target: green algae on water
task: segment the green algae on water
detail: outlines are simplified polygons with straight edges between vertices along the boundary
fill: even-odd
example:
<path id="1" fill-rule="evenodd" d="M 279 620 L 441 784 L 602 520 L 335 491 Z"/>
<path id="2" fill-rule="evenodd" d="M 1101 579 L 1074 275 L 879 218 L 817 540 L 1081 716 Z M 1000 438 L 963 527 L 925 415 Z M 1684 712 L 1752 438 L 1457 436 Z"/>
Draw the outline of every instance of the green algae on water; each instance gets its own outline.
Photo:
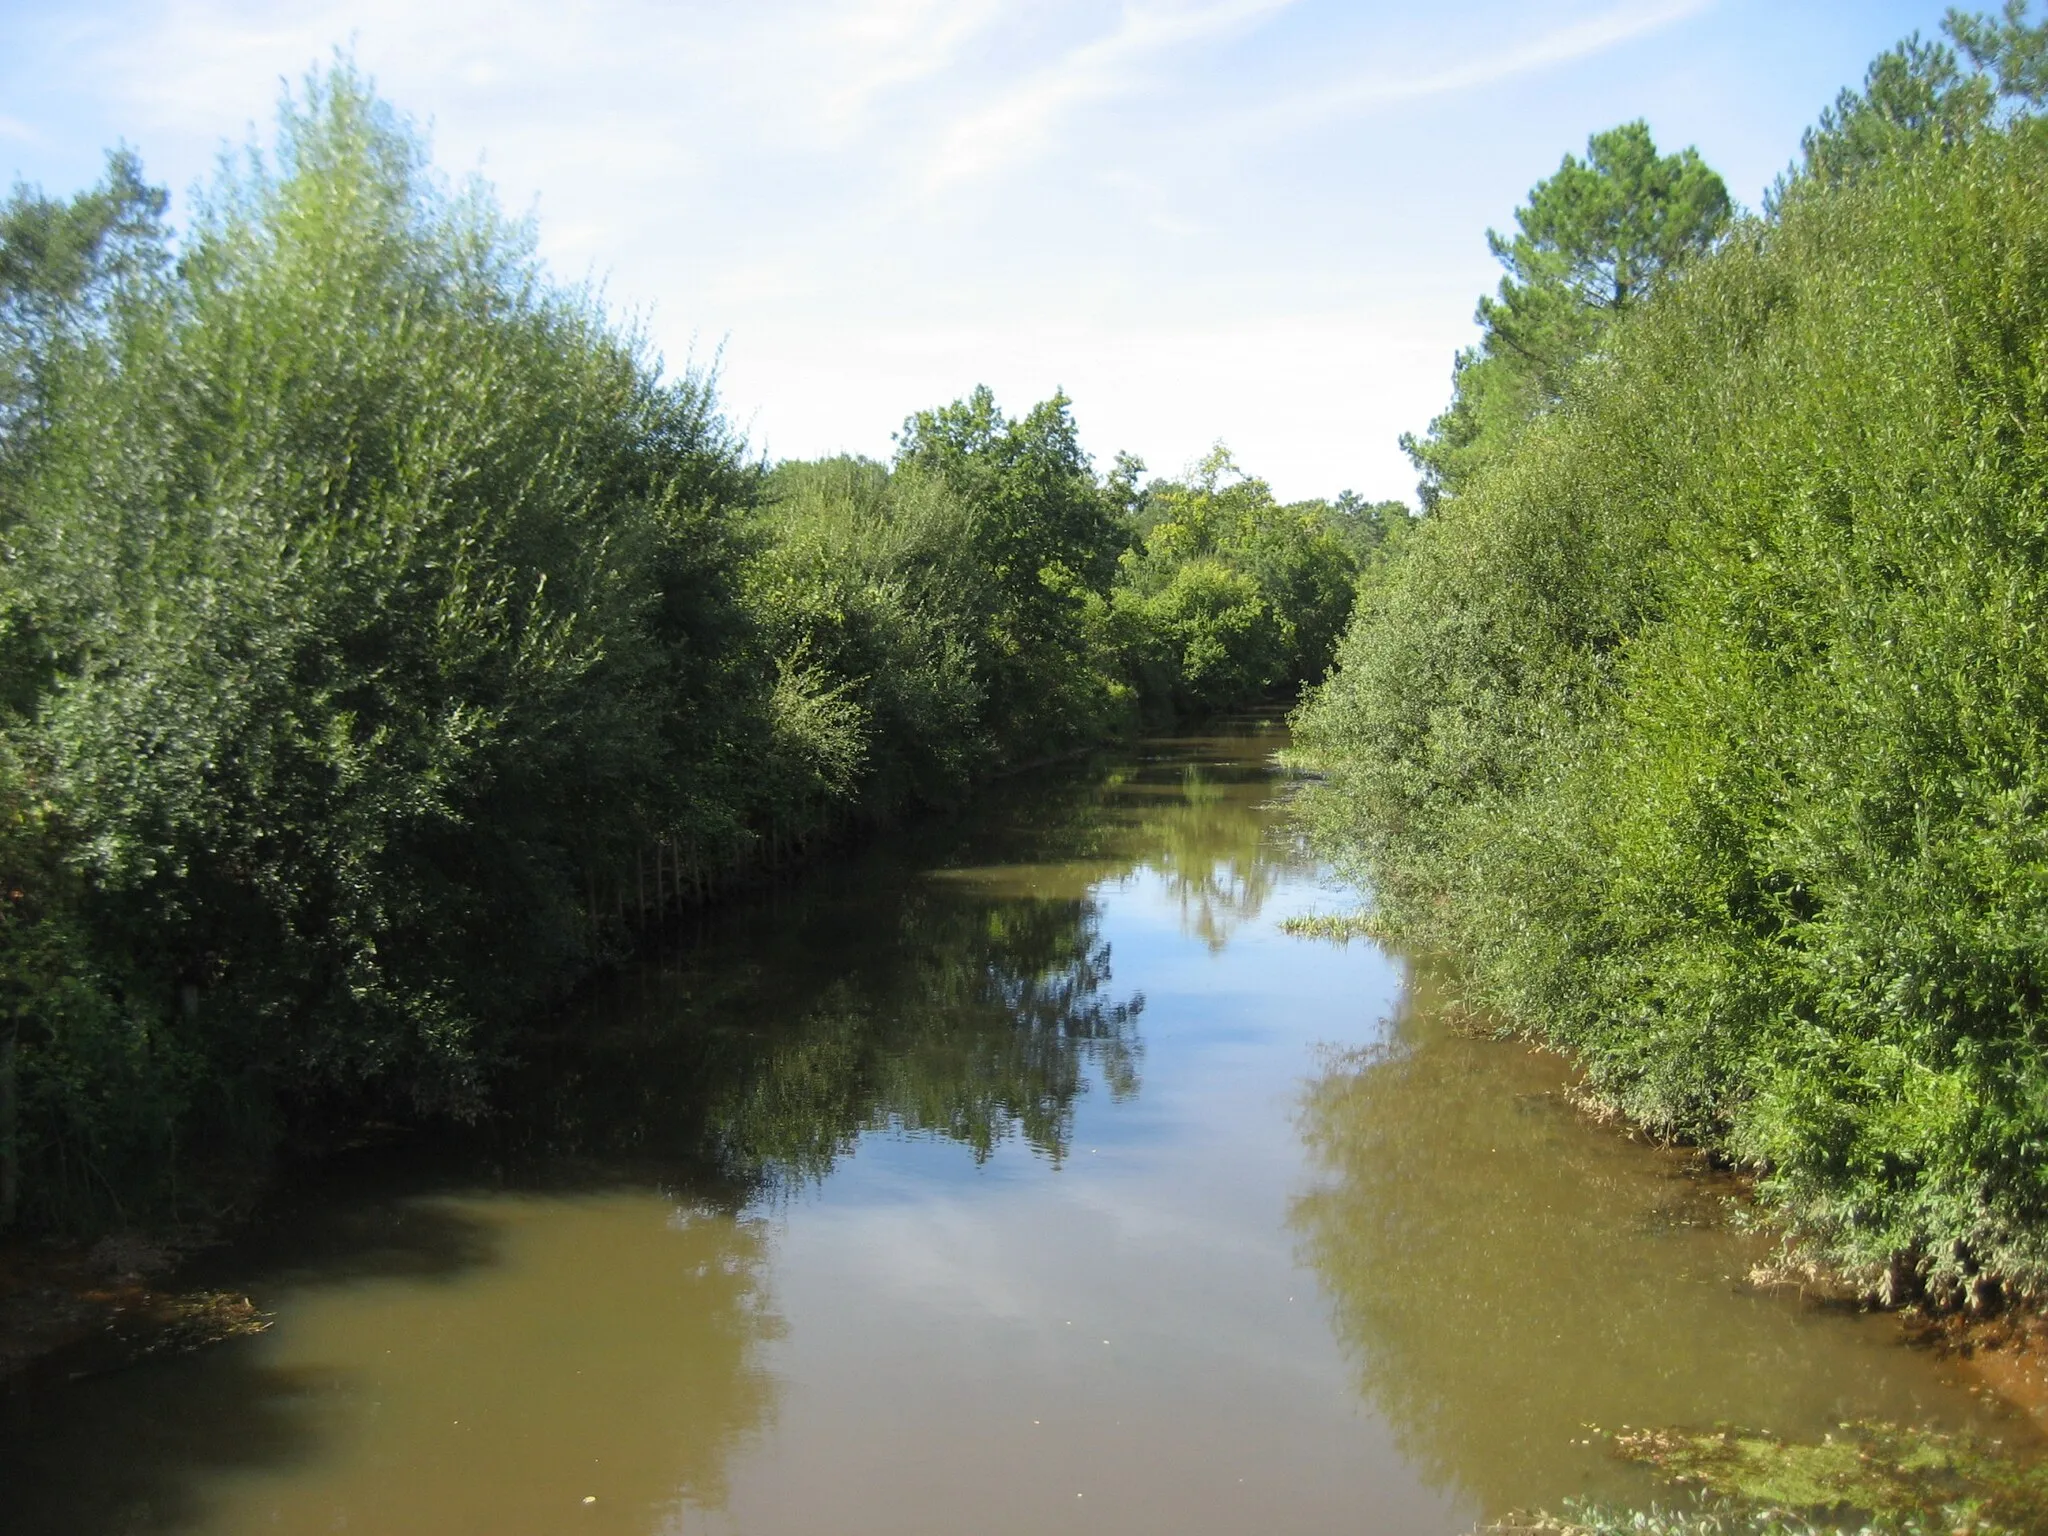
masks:
<path id="1" fill-rule="evenodd" d="M 1923 1517 L 1940 1517 L 1936 1528 L 1978 1532 L 2048 1528 L 2048 1464 L 1993 1441 L 1880 1422 L 1847 1422 L 1817 1442 L 1787 1441 L 1764 1433 L 1726 1427 L 1704 1432 L 1649 1428 L 1617 1435 L 1613 1444 L 1622 1457 L 1649 1465 L 1670 1478 L 1755 1507 L 1806 1513 L 1847 1513 L 1870 1518 L 1873 1530 L 1915 1530 Z"/>

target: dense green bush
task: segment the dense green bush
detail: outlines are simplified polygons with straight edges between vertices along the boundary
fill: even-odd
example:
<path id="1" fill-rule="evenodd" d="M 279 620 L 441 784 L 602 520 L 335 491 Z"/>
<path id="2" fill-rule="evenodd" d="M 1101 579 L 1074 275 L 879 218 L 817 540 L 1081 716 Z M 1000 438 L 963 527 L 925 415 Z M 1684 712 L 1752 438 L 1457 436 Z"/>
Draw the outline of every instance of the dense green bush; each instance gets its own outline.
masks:
<path id="1" fill-rule="evenodd" d="M 1823 1251 L 1895 1293 L 1919 1281 L 1946 1295 L 2048 1286 L 2048 1078 L 2042 987 L 2048 972 L 2048 646 L 2048 164 L 2048 126 L 2023 117 L 1965 135 L 1911 135 L 1849 177 L 1808 174 L 1608 333 L 1562 394 L 1371 576 L 1333 678 L 1300 716 L 1303 748 L 1329 775 L 1307 814 L 1357 861 L 1388 928 L 1464 956 L 1476 994 L 1580 1055 L 1596 1088 L 1653 1128 L 1697 1138 L 1765 1171 L 1763 1190 Z"/>
<path id="2" fill-rule="evenodd" d="M 972 643 L 985 573 L 975 556 L 973 507 L 938 484 L 911 484 L 872 460 L 843 459 L 779 465 L 770 475 L 759 519 L 760 552 L 747 571 L 747 598 L 770 650 L 837 686 L 851 728 L 866 745 L 857 773 L 871 807 L 888 811 L 911 800 L 940 801 L 966 785 L 991 749 L 980 728 L 986 691 Z"/>
<path id="3" fill-rule="evenodd" d="M 1322 502 L 1280 506 L 1265 482 L 1243 475 L 1220 446 L 1183 482 L 1159 481 L 1146 488 L 1133 517 L 1134 539 L 1122 557 L 1109 611 L 1101 617 L 1107 639 L 1145 701 L 1158 710 L 1209 712 L 1292 695 L 1324 673 L 1351 608 L 1359 559 L 1389 537 L 1388 508 L 1339 509 Z"/>
<path id="4" fill-rule="evenodd" d="M 982 575 L 973 588 L 977 671 L 988 701 L 982 721 L 997 751 L 1007 761 L 1025 760 L 1102 735 L 1126 719 L 1130 687 L 1106 668 L 1089 619 L 1105 602 L 1124 540 L 1114 496 L 1098 480 L 1080 447 L 1066 397 L 1059 393 L 1014 422 L 1004 417 L 986 387 L 949 406 L 913 415 L 901 436 L 895 473 L 917 486 L 942 489 L 973 508 L 971 559 Z"/>
<path id="5" fill-rule="evenodd" d="M 277 163 L 221 182 L 176 263 L 143 263 L 115 284 L 100 323 L 45 351 L 39 424 L 8 440 L 0 610 L 6 748 L 27 839 L 73 894 L 49 906 L 50 881 L 22 877 L 37 912 L 9 926 L 10 965 L 40 966 L 60 941 L 79 957 L 68 990 L 20 980 L 31 1189 L 61 1204 L 150 1184 L 130 1161 L 169 1174 L 187 1124 L 255 1120 L 227 1141 L 265 1140 L 261 1119 L 276 1093 L 375 1083 L 436 1108 L 472 1104 L 486 1025 L 565 985 L 604 947 L 590 892 L 653 835 L 731 836 L 735 793 L 776 679 L 734 648 L 745 618 L 730 589 L 739 552 L 726 515 L 755 482 L 699 380 L 666 382 L 585 296 L 546 283 L 522 228 L 505 223 L 481 194 L 440 188 L 410 134 L 343 72 L 288 107 Z M 147 1094 L 109 1085 L 106 1060 L 153 1083 Z"/>

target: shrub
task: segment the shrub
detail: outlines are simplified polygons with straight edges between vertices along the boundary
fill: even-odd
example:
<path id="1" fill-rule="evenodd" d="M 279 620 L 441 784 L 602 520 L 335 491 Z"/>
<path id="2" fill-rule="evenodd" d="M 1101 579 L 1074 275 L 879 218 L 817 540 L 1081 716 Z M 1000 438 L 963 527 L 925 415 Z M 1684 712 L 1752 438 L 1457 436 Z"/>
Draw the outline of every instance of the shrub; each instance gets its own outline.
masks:
<path id="1" fill-rule="evenodd" d="M 1300 716 L 1303 748 L 1330 776 L 1309 815 L 1370 878 L 1386 923 L 1466 957 L 1477 994 L 1581 1055 L 1597 1087 L 1654 1128 L 1699 1139 L 1767 1172 L 1763 1191 L 1829 1254 L 1872 1279 L 1912 1273 L 1949 1296 L 1999 1280 L 2029 1293 L 2048 1285 L 2047 1063 L 2041 1034 L 2048 857 L 2038 806 L 2048 783 L 2048 656 L 2036 634 L 2048 577 L 2048 132 L 2025 119 L 1959 143 L 1918 143 L 1851 179 L 1803 186 L 1616 326 L 1552 410 L 1433 516 L 1365 592 L 1333 677 Z"/>

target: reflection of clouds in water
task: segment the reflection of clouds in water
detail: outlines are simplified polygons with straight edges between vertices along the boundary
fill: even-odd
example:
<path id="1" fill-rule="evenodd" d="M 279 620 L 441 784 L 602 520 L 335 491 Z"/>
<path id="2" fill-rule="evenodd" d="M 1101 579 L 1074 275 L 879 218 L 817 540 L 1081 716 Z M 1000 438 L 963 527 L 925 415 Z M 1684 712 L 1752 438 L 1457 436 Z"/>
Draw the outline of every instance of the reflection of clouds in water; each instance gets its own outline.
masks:
<path id="1" fill-rule="evenodd" d="M 978 1203 L 941 1198 L 925 1198 L 897 1206 L 864 1205 L 853 1212 L 811 1211 L 807 1217 L 806 1242 L 832 1246 L 848 1273 L 849 1287 L 910 1297 L 915 1304 L 968 1313 L 993 1322 L 1041 1321 L 1045 1303 L 1009 1265 L 1008 1235 L 990 1226 Z"/>

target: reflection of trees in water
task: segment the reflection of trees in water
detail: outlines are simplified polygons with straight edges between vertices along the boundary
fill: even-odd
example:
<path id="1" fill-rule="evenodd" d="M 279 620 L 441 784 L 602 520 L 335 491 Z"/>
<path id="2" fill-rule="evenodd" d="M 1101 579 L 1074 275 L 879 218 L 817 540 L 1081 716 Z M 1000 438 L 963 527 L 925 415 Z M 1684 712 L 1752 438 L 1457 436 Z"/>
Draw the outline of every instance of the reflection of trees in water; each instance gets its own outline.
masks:
<path id="1" fill-rule="evenodd" d="M 1131 840 L 1139 864 L 1159 874 L 1180 908 L 1182 930 L 1219 952 L 1238 928 L 1256 918 L 1290 861 L 1272 836 L 1272 821 L 1259 803 L 1270 790 L 1262 776 L 1247 785 L 1242 775 L 1223 775 L 1198 763 L 1183 768 L 1179 796 L 1165 803 L 1144 806 L 1137 814 Z"/>
<path id="2" fill-rule="evenodd" d="M 1294 1202 L 1289 1223 L 1333 1304 L 1334 1323 L 1369 1397 L 1407 1456 L 1432 1483 L 1476 1497 L 1491 1513 L 1589 1491 L 1642 1491 L 1603 1451 L 1572 1446 L 1592 1426 L 1741 1423 L 1812 1436 L 1849 1416 L 1920 1417 L 1913 1395 L 1928 1379 L 1835 1319 L 1817 1319 L 1737 1289 L 1754 1253 L 1719 1221 L 1719 1197 L 1678 1158 L 1584 1124 L 1557 1100 L 1558 1068 L 1514 1045 L 1453 1035 L 1428 1017 L 1424 1007 L 1398 1021 L 1389 1046 L 1335 1057 L 1305 1092 L 1300 1129 L 1324 1181 Z"/>
<path id="3" fill-rule="evenodd" d="M 1087 899 L 992 898 L 907 880 L 879 891 L 798 893 L 762 909 L 760 920 L 689 953 L 674 970 L 642 972 L 558 1052 L 557 1065 L 530 1074 L 528 1105 L 507 1120 L 532 1151 L 646 1158 L 724 1181 L 730 1199 L 743 1200 L 765 1182 L 821 1177 L 863 1132 L 890 1128 L 957 1139 L 981 1159 L 1012 1134 L 1055 1159 L 1067 1152 L 1076 1104 L 1094 1067 L 1117 1098 L 1137 1092 L 1142 996 L 1112 996 L 1109 946 L 1100 938 L 1098 909 Z"/>
<path id="4" fill-rule="evenodd" d="M 1144 764 L 1115 766 L 1084 780 L 1018 780 L 973 819 L 913 829 L 872 857 L 822 871 L 735 911 L 665 965 L 642 968 L 586 1011 L 526 1082 L 526 1107 L 505 1116 L 503 1131 L 535 1151 L 634 1156 L 727 1179 L 734 1200 L 779 1177 L 820 1177 L 863 1132 L 889 1128 L 956 1139 L 982 1158 L 1010 1135 L 1055 1158 L 1067 1152 L 1076 1102 L 1095 1072 L 1116 1098 L 1138 1091 L 1140 996 L 1116 994 L 1090 883 L 1153 870 L 1180 904 L 1185 930 L 1216 949 L 1259 912 L 1289 863 L 1290 847 L 1273 837 L 1266 744 L 1247 739 L 1165 748 Z"/>
<path id="5" fill-rule="evenodd" d="M 1135 1094 L 1140 1046 L 1135 1027 L 1144 1000 L 1111 1001 L 1103 992 L 1110 978 L 1109 948 L 1098 939 L 1093 905 L 1080 901 L 1014 900 L 997 903 L 961 903 L 922 915 L 920 953 L 891 976 L 828 983 L 793 1028 L 781 1029 L 752 1072 L 725 1088 L 713 1110 L 714 1135 L 725 1164 L 753 1175 L 821 1177 L 863 1131 L 890 1129 L 948 1137 L 966 1144 L 980 1161 L 1011 1133 L 1057 1160 L 1071 1140 L 1074 1108 L 1091 1062 L 1099 1065 L 1113 1096 Z"/>

